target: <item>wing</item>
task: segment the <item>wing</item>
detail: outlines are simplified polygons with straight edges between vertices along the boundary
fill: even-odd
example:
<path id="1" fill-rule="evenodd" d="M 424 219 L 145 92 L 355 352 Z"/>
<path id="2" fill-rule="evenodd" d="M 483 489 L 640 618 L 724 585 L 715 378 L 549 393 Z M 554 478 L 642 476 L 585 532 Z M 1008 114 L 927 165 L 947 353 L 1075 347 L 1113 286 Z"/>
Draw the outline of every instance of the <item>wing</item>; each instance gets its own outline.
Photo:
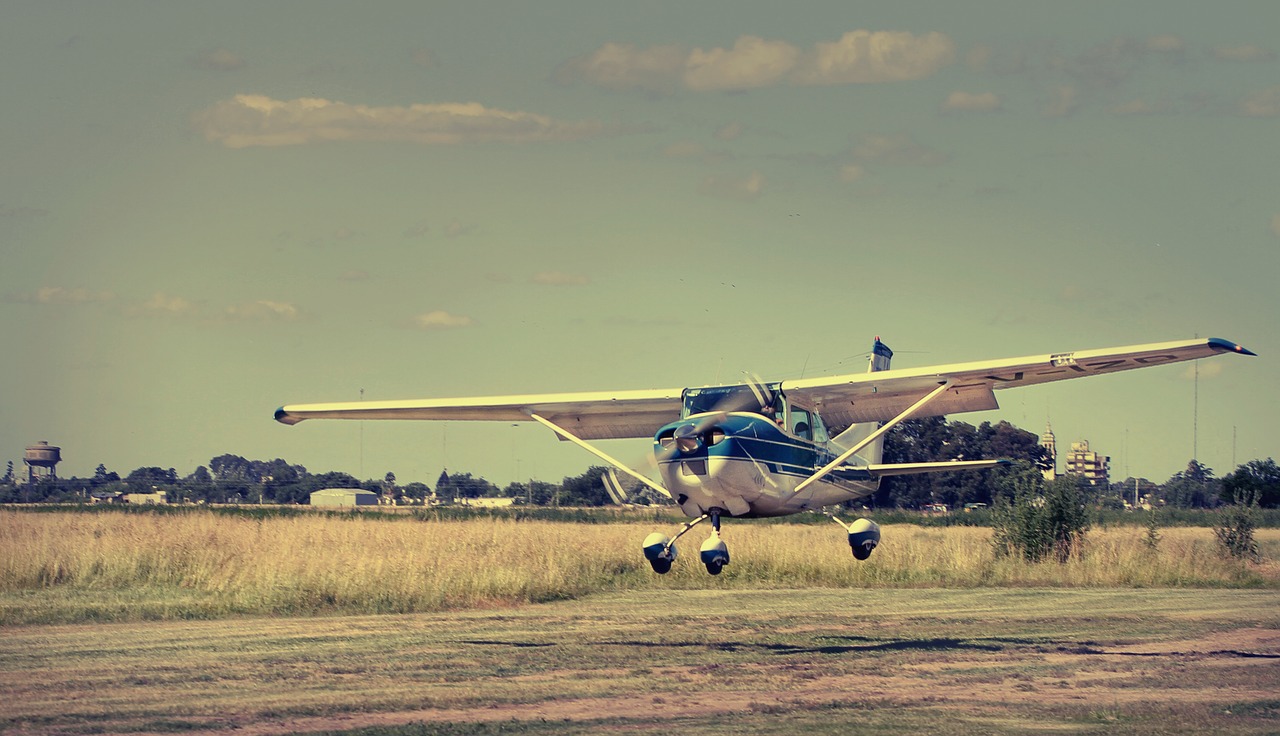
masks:
<path id="1" fill-rule="evenodd" d="M 830 427 L 843 427 L 855 423 L 890 420 L 944 382 L 950 381 L 952 387 L 913 416 L 931 416 L 999 408 L 994 392 L 1003 389 L 1134 369 L 1196 359 L 1224 353 L 1255 354 L 1232 342 L 1217 338 L 1209 338 L 1104 349 L 1055 353 L 1027 357 L 894 370 L 783 382 L 781 391 L 788 396 L 813 404 Z"/>
<path id="2" fill-rule="evenodd" d="M 275 412 L 276 421 L 291 425 L 311 418 L 371 420 L 388 419 L 466 421 L 531 421 L 531 414 L 537 414 L 567 429 L 581 439 L 604 439 L 652 437 L 664 424 L 679 418 L 682 405 L 682 389 L 529 395 L 517 396 L 285 405 Z"/>

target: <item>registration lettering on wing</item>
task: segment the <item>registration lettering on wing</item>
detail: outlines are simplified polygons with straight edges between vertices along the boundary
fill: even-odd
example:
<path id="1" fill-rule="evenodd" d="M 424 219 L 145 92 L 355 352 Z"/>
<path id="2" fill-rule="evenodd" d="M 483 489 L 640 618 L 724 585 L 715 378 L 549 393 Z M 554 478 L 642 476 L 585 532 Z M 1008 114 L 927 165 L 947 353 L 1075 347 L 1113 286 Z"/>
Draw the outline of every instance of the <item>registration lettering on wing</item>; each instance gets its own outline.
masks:
<path id="1" fill-rule="evenodd" d="M 1074 356 L 1074 352 L 1068 353 L 1055 354 L 1051 356 L 1051 365 L 1058 367 L 1068 367 L 1076 365 L 1076 360 Z"/>

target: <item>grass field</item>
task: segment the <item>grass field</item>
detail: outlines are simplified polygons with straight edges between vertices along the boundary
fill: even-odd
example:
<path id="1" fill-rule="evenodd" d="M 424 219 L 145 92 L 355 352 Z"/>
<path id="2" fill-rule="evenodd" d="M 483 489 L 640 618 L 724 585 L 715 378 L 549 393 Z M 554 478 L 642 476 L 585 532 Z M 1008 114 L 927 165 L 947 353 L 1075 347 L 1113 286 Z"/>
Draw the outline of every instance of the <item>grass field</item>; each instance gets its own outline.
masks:
<path id="1" fill-rule="evenodd" d="M 1273 590 L 922 589 L 810 590 L 645 590 L 498 610 L 406 615 L 267 618 L 8 627 L 0 639 L 0 730 L 36 734 L 218 732 L 245 734 L 324 732 L 372 734 L 799 733 L 1274 733 L 1280 726 L 1280 614 Z"/>
<path id="2" fill-rule="evenodd" d="M 697 546 L 706 533 L 698 529 L 681 541 L 682 553 L 671 575 L 654 575 L 638 551 L 647 532 L 671 527 L 652 523 L 583 524 L 495 519 L 451 521 L 300 514 L 259 517 L 227 516 L 204 511 L 176 514 L 29 513 L 0 509 L 0 624 L 217 618 L 225 616 L 408 613 L 536 603 L 626 590 L 1013 586 L 1248 587 L 1280 589 L 1280 530 L 1259 530 L 1265 562 L 1256 565 L 1222 557 L 1210 528 L 1166 528 L 1155 551 L 1143 544 L 1144 530 L 1132 526 L 1090 531 L 1083 556 L 1064 565 L 997 558 L 991 549 L 989 529 L 972 527 L 926 528 L 886 524 L 881 545 L 867 562 L 855 562 L 837 526 L 727 522 L 724 534 L 734 560 L 720 577 L 710 578 L 697 562 Z"/>
<path id="3" fill-rule="evenodd" d="M 198 510 L 160 513 L 30 513 L 0 509 L 0 732 L 46 734 L 214 732 L 407 734 L 574 733 L 867 733 L 871 732 L 1016 733 L 1035 731 L 1166 733 L 1276 733 L 1280 719 L 1280 530 L 1260 530 L 1261 564 L 1222 558 L 1209 528 L 1167 528 L 1153 551 L 1137 526 L 1091 530 L 1083 557 L 1063 565 L 996 558 L 987 528 L 885 525 L 883 543 L 868 562 L 855 562 L 836 526 L 730 522 L 724 529 L 734 560 L 720 577 L 710 577 L 695 560 L 700 529 L 691 534 L 671 575 L 655 576 L 639 554 L 639 540 L 664 522 L 579 523 L 477 518 L 456 521 L 390 516 L 290 514 L 227 515 Z"/>

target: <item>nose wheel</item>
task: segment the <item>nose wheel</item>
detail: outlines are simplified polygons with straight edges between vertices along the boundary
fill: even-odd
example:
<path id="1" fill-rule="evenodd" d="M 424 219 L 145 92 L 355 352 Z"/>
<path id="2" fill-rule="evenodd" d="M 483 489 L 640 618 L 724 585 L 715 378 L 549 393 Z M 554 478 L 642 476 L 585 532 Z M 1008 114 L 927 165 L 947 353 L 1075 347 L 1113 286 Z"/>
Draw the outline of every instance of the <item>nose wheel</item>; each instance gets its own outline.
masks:
<path id="1" fill-rule="evenodd" d="M 683 527 L 674 537 L 669 539 L 660 533 L 655 532 L 646 537 L 642 546 L 646 558 L 655 572 L 659 574 L 665 574 L 669 572 L 677 555 L 676 540 L 702 521 L 710 519 L 713 527 L 711 535 L 700 547 L 700 559 L 710 575 L 719 575 L 730 560 L 727 547 L 720 537 L 720 520 L 721 510 L 715 509 L 687 523 Z"/>

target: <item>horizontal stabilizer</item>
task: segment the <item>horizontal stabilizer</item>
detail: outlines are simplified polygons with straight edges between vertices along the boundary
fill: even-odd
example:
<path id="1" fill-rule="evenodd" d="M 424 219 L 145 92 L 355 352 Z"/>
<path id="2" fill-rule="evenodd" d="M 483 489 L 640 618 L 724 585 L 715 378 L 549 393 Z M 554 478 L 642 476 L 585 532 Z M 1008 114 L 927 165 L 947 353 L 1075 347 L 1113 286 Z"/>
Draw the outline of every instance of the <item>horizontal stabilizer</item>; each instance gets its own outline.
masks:
<path id="1" fill-rule="evenodd" d="M 928 462 L 920 463 L 871 464 L 857 468 L 867 472 L 874 478 L 891 476 L 987 468 L 1012 465 L 1012 461 L 1007 459 L 997 459 L 993 460 Z"/>

